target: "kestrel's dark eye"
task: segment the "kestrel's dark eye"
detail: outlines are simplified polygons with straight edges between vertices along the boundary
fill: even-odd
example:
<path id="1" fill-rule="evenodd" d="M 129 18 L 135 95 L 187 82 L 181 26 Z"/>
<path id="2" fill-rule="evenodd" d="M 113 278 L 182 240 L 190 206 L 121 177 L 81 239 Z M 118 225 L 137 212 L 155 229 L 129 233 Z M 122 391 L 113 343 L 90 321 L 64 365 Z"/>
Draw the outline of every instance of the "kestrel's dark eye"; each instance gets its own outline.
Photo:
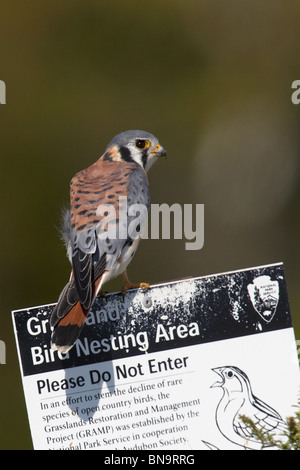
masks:
<path id="1" fill-rule="evenodd" d="M 140 149 L 144 149 L 146 146 L 146 141 L 144 140 L 137 139 L 135 143 L 136 147 Z"/>
<path id="2" fill-rule="evenodd" d="M 233 372 L 231 371 L 230 370 L 227 374 L 228 377 L 231 378 L 233 377 Z"/>

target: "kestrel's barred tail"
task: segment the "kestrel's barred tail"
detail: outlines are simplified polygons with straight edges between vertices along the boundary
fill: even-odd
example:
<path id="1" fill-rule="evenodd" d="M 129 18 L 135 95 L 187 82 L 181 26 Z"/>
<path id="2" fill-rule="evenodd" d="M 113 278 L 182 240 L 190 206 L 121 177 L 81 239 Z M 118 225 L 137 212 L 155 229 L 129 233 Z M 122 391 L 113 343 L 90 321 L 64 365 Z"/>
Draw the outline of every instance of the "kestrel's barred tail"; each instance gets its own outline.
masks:
<path id="1" fill-rule="evenodd" d="M 88 310 L 83 307 L 79 301 L 71 308 L 71 309 L 66 316 L 59 321 L 54 330 L 52 334 L 51 341 L 51 345 L 53 350 L 58 350 L 65 354 L 72 348 L 76 341 L 79 337 L 84 324 L 88 314 Z"/>
<path id="2" fill-rule="evenodd" d="M 61 294 L 57 304 L 53 310 L 50 321 L 50 325 L 54 330 L 51 337 L 51 345 L 53 350 L 59 350 L 63 353 L 67 353 L 72 347 L 79 336 L 83 327 L 92 304 L 100 286 L 102 278 L 102 276 L 93 284 L 93 297 L 89 306 L 84 307 L 79 300 L 74 279 L 71 279 L 65 287 Z"/>
<path id="3" fill-rule="evenodd" d="M 95 298 L 103 283 L 125 272 L 124 290 L 138 286 L 145 287 L 146 284 L 131 285 L 126 275 L 126 269 L 133 257 L 138 246 L 143 223 L 146 219 L 150 203 L 149 187 L 146 173 L 158 157 L 166 157 L 166 151 L 159 143 L 156 137 L 144 131 L 128 131 L 117 135 L 110 143 L 101 157 L 93 164 L 73 177 L 70 190 L 70 210 L 65 212 L 64 219 L 63 238 L 65 242 L 69 259 L 72 265 L 72 274 L 51 314 L 50 324 L 53 329 L 51 341 L 53 349 L 66 353 L 74 344 L 80 334 Z M 123 234 L 135 218 L 130 209 L 137 207 L 145 209 L 140 211 L 139 223 L 134 234 Z"/>

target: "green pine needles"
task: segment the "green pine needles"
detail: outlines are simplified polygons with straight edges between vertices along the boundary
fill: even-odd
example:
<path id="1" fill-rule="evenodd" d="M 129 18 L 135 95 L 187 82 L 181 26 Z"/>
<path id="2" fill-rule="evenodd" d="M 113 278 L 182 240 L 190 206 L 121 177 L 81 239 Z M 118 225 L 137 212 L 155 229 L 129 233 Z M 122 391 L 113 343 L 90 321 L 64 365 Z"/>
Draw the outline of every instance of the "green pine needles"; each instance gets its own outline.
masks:
<path id="1" fill-rule="evenodd" d="M 276 435 L 265 431 L 264 428 L 258 428 L 252 420 L 246 416 L 241 416 L 242 421 L 249 426 L 252 432 L 251 437 L 258 441 L 261 445 L 261 449 L 272 447 L 273 448 L 277 448 L 279 450 L 300 450 L 300 398 L 298 404 L 294 407 L 298 409 L 297 410 L 294 416 L 288 417 L 286 420 L 286 430 L 281 433 L 281 436 L 277 434 Z"/>

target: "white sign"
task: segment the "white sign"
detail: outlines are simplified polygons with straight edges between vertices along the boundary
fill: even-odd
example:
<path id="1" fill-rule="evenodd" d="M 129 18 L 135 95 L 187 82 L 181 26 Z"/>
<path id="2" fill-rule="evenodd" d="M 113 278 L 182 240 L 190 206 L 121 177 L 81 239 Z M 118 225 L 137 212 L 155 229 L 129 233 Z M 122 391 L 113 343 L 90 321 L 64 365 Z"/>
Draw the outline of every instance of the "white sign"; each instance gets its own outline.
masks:
<path id="1" fill-rule="evenodd" d="M 299 370 L 296 346 L 289 308 L 283 265 L 277 264 L 240 271 L 152 286 L 148 291 L 129 291 L 124 300 L 121 293 L 111 294 L 96 300 L 82 334 L 71 351 L 65 355 L 51 350 L 49 318 L 53 305 L 13 311 L 13 318 L 24 390 L 33 442 L 35 449 L 167 450 L 227 449 L 258 448 L 258 444 L 249 437 L 249 432 L 239 415 L 249 416 L 270 432 L 283 432 L 286 417 L 293 414 L 299 391 Z"/>

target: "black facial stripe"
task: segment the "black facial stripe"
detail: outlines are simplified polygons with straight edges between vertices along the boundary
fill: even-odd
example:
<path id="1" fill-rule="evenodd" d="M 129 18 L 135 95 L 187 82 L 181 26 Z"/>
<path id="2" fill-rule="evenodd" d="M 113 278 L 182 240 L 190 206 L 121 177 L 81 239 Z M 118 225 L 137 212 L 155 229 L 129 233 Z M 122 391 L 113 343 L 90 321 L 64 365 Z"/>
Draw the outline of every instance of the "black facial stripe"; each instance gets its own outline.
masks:
<path id="1" fill-rule="evenodd" d="M 134 161 L 131 155 L 130 149 L 124 146 L 121 146 L 119 149 L 121 155 L 123 160 L 127 162 L 132 162 Z"/>
<path id="2" fill-rule="evenodd" d="M 145 165 L 146 167 L 148 157 L 147 153 L 147 149 L 145 149 L 142 153 L 142 161 L 143 167 L 145 170 Z"/>

